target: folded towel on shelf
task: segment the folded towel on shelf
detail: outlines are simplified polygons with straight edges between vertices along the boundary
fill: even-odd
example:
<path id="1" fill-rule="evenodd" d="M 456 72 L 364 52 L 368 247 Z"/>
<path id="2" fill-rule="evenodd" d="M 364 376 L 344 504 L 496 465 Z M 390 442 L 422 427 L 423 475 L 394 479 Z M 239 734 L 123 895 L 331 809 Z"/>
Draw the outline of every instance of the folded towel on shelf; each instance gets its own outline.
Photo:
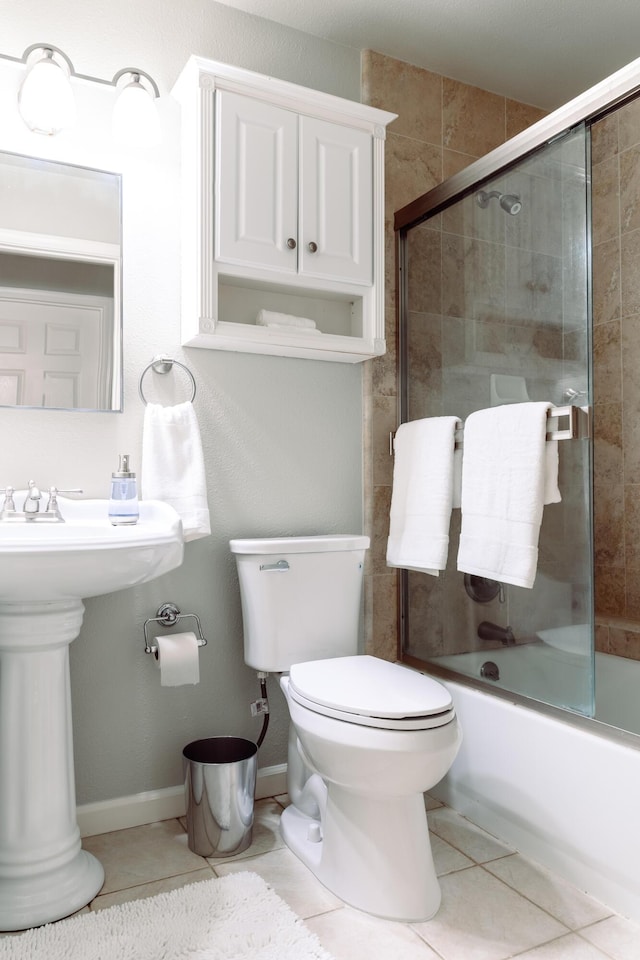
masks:
<path id="1" fill-rule="evenodd" d="M 188 541 L 209 535 L 211 531 L 206 489 L 204 462 L 199 428 L 194 408 L 190 401 L 173 406 L 164 406 L 150 403 L 146 405 L 143 432 L 141 492 L 143 499 L 157 499 L 170 504 L 182 518 L 184 539 Z"/>
<path id="2" fill-rule="evenodd" d="M 267 329 L 281 332 L 285 332 L 288 334 L 302 334 L 303 336 L 314 335 L 321 335 L 323 332 L 316 328 L 304 327 L 300 327 L 288 324 L 272 323 L 263 324 Z"/>
<path id="3" fill-rule="evenodd" d="M 500 406 L 475 412 L 467 418 L 464 429 L 464 447 L 462 469 L 462 523 L 457 565 L 458 570 L 503 582 L 529 588 L 533 586 L 537 569 L 539 532 L 545 503 L 559 502 L 557 441 L 546 441 L 548 411 L 553 408 L 549 402 L 526 402 Z"/>
<path id="4" fill-rule="evenodd" d="M 260 309 L 256 318 L 256 325 L 271 326 L 275 325 L 284 327 L 284 326 L 310 330 L 316 329 L 316 322 L 306 317 L 300 317 L 284 313 Z"/>
<path id="5" fill-rule="evenodd" d="M 448 416 L 417 420 L 402 424 L 396 432 L 394 447 L 395 453 L 389 533 L 386 558 L 388 566 L 405 568 L 438 576 L 438 571 L 446 568 L 449 539 L 449 530 L 454 488 L 454 437 L 459 418 Z"/>

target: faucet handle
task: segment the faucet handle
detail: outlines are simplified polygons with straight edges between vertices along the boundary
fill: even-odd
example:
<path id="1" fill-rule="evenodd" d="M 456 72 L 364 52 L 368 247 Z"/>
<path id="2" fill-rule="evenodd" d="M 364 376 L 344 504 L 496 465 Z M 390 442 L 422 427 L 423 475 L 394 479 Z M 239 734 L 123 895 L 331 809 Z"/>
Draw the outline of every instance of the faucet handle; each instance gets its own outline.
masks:
<path id="1" fill-rule="evenodd" d="M 57 495 L 60 494 L 79 493 L 83 493 L 83 489 L 79 488 L 64 489 L 60 489 L 55 486 L 51 486 L 48 491 L 48 500 L 46 508 L 47 511 L 57 509 Z"/>
<path id="2" fill-rule="evenodd" d="M 15 505 L 13 497 L 14 492 L 14 488 L 9 485 L 3 491 L 5 499 L 3 505 L 3 511 L 11 510 L 15 510 Z"/>

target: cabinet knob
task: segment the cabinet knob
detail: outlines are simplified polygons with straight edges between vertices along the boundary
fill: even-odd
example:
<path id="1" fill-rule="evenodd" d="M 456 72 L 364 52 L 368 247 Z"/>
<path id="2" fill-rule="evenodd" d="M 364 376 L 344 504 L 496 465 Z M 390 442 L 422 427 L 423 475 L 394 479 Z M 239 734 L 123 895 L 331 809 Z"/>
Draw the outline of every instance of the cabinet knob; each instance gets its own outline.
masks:
<path id="1" fill-rule="evenodd" d="M 308 243 L 308 249 L 311 253 L 315 253 L 316 252 L 318 248 L 317 244 L 313 241 L 312 241 Z"/>
<path id="2" fill-rule="evenodd" d="M 296 248 L 296 240 L 293 238 L 288 238 L 287 241 L 287 247 L 292 250 Z"/>

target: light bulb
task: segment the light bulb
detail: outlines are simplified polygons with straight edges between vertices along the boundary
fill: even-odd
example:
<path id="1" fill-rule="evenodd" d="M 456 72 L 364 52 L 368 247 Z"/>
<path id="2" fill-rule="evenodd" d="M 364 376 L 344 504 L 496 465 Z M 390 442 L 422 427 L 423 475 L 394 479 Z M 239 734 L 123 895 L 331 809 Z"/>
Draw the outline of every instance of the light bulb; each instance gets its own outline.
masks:
<path id="1" fill-rule="evenodd" d="M 141 82 L 138 74 L 132 74 L 132 79 L 123 87 L 115 104 L 113 116 L 113 128 L 114 138 L 125 145 L 155 146 L 161 141 L 161 130 L 159 116 L 152 96 Z"/>
<path id="2" fill-rule="evenodd" d="M 26 125 L 34 132 L 47 135 L 55 135 L 63 129 L 74 124 L 76 117 L 76 106 L 68 75 L 60 64 L 53 59 L 53 50 L 42 49 L 43 56 L 30 68 L 20 89 L 18 97 L 19 112 Z"/>

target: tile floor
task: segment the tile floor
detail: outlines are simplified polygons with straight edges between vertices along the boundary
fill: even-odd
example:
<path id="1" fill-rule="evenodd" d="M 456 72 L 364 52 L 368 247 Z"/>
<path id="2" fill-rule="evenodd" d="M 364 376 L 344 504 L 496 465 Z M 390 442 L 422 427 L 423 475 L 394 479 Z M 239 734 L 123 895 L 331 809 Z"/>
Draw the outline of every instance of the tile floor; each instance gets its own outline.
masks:
<path id="1" fill-rule="evenodd" d="M 336 960 L 504 960 L 515 957 L 525 960 L 640 960 L 640 928 L 527 859 L 440 803 L 426 799 L 434 857 L 443 892 L 442 906 L 435 918 L 428 922 L 408 924 L 379 920 L 350 908 L 323 887 L 284 845 L 277 826 L 286 796 L 256 802 L 253 844 L 235 859 L 202 859 L 188 849 L 184 822 L 174 819 L 84 839 L 83 846 L 99 858 L 105 869 L 105 884 L 99 896 L 84 911 L 95 910 L 180 887 L 189 883 L 246 869 L 259 873 L 305 922 Z"/>

